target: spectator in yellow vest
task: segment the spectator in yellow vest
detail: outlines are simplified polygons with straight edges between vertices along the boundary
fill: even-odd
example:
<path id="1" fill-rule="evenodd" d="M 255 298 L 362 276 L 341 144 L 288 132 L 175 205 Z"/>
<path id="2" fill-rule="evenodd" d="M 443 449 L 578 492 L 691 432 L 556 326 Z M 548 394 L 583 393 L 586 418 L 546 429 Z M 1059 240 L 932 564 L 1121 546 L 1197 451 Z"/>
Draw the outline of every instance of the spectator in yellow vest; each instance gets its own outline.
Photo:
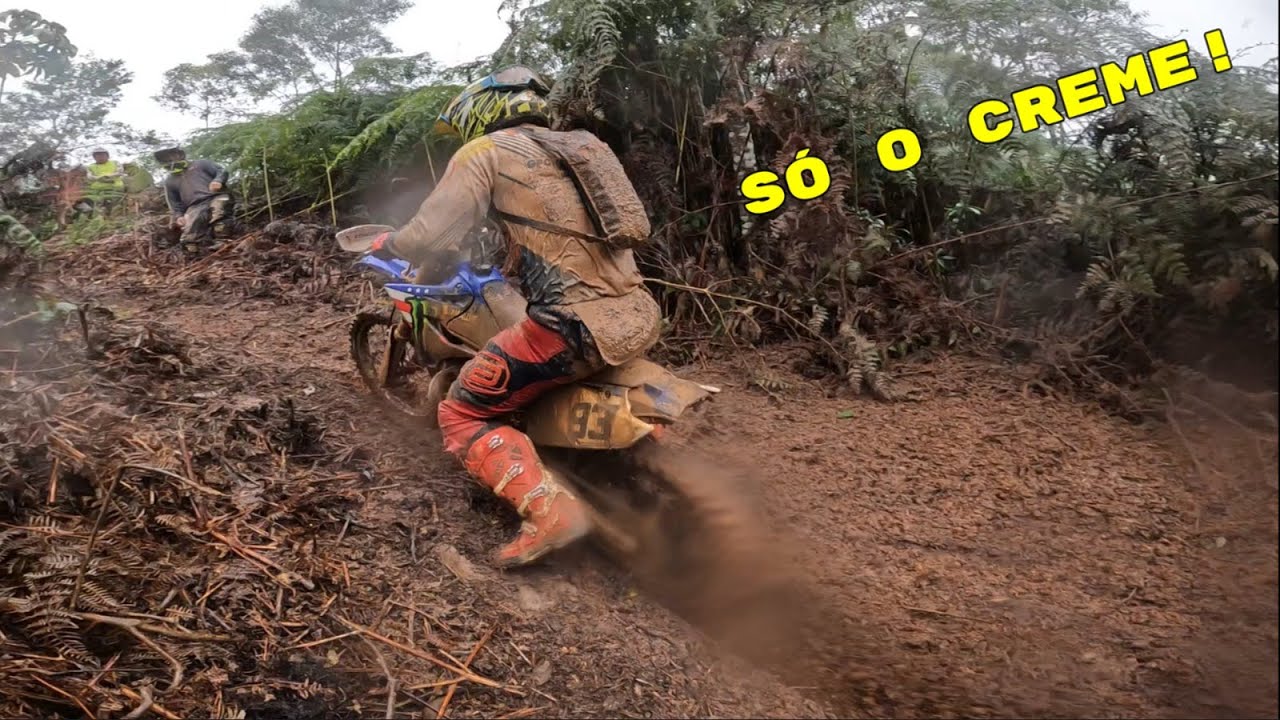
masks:
<path id="1" fill-rule="evenodd" d="M 102 148 L 96 148 L 93 152 L 94 162 L 87 167 L 88 181 L 86 196 L 98 210 L 107 210 L 119 204 L 125 193 L 125 168 L 122 164 L 110 159 L 108 151 Z"/>

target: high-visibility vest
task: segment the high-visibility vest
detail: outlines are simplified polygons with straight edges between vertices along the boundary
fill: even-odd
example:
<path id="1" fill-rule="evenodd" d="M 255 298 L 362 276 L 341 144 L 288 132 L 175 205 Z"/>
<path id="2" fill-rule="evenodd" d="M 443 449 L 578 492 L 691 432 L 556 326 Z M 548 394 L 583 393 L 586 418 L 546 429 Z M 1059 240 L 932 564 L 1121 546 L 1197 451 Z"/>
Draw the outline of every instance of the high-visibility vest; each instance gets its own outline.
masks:
<path id="1" fill-rule="evenodd" d="M 96 191 L 111 190 L 123 192 L 124 188 L 124 179 L 119 177 L 104 177 L 117 172 L 119 167 L 115 161 L 109 161 L 102 163 L 93 163 L 88 165 L 87 170 L 90 177 L 90 185 Z"/>

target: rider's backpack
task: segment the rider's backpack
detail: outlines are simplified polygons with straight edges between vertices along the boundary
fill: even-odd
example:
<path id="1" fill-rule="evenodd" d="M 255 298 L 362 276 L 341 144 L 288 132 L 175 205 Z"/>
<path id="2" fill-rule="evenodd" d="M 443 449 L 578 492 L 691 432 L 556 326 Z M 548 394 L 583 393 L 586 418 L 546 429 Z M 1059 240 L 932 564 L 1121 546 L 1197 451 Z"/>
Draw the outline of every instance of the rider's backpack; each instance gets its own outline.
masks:
<path id="1" fill-rule="evenodd" d="M 529 128 L 518 128 L 521 132 L 557 159 L 560 166 L 573 181 L 595 228 L 594 236 L 544 222 L 500 212 L 499 216 L 508 221 L 548 232 L 571 236 L 623 249 L 635 248 L 648 241 L 651 228 L 645 209 L 617 158 L 608 145 L 586 130 L 559 132 Z"/>

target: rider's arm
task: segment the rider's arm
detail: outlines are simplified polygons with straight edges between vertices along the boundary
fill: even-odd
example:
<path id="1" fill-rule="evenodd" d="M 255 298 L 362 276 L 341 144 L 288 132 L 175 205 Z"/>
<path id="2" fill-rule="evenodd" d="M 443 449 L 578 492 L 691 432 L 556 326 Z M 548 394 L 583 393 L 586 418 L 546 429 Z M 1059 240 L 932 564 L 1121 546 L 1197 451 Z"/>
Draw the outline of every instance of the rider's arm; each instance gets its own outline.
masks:
<path id="1" fill-rule="evenodd" d="M 228 172 L 226 168 L 215 163 L 209 162 L 214 173 L 214 181 L 224 186 L 227 184 L 228 176 Z"/>
<path id="2" fill-rule="evenodd" d="M 193 163 L 198 169 L 208 177 L 210 183 L 216 182 L 225 186 L 227 179 L 227 172 L 225 168 L 209 160 L 203 159 L 199 159 Z"/>
<path id="3" fill-rule="evenodd" d="M 393 235 L 390 245 L 394 253 L 416 265 L 427 261 L 432 253 L 446 249 L 456 248 L 473 227 L 483 220 L 489 210 L 495 172 L 493 167 L 497 148 L 489 138 L 481 137 L 464 146 L 455 153 L 438 185 L 422 204 L 415 216 L 407 225 Z"/>

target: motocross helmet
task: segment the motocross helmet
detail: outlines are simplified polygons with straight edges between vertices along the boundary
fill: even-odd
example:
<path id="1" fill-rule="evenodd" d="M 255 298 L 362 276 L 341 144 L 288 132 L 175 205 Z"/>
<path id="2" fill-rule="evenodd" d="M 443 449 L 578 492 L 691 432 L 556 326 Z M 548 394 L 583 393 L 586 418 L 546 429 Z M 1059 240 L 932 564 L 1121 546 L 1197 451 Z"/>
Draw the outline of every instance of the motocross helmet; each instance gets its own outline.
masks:
<path id="1" fill-rule="evenodd" d="M 550 89 L 537 73 L 524 66 L 511 66 L 497 71 L 469 85 L 443 109 L 434 127 L 439 134 L 456 135 L 465 143 L 496 129 L 498 124 L 517 119 L 526 119 L 544 124 L 548 123 L 549 109 L 546 99 Z"/>

